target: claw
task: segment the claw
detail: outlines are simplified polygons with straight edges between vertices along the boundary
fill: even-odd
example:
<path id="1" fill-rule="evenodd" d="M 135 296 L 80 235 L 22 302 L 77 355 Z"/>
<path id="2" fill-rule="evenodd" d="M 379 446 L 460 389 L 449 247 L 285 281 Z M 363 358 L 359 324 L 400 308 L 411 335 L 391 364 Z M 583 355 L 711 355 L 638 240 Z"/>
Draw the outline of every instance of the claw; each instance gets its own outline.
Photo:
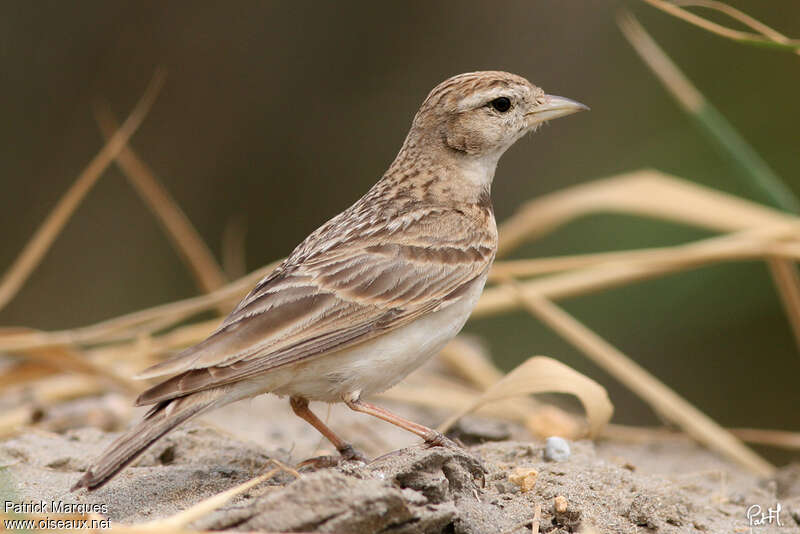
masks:
<path id="1" fill-rule="evenodd" d="M 437 446 L 454 449 L 460 449 L 464 448 L 460 446 L 452 440 L 448 438 L 444 435 L 438 432 L 436 432 L 426 439 L 424 443 L 428 447 L 435 447 Z"/>
<path id="2" fill-rule="evenodd" d="M 307 467 L 314 470 L 339 466 L 342 462 L 361 462 L 365 464 L 370 463 L 364 455 L 349 444 L 347 444 L 339 450 L 339 456 L 328 455 L 309 458 L 297 464 L 295 468 L 300 469 Z"/>
<path id="3" fill-rule="evenodd" d="M 324 455 L 325 456 L 312 457 L 298 463 L 295 467 L 298 470 L 305 468 L 309 468 L 313 470 L 333 467 L 337 467 L 342 459 L 340 456 Z"/>
<path id="4" fill-rule="evenodd" d="M 368 463 L 368 459 L 359 451 L 355 449 L 352 445 L 347 444 L 339 450 L 341 460 L 348 461 L 357 461 L 365 463 Z"/>

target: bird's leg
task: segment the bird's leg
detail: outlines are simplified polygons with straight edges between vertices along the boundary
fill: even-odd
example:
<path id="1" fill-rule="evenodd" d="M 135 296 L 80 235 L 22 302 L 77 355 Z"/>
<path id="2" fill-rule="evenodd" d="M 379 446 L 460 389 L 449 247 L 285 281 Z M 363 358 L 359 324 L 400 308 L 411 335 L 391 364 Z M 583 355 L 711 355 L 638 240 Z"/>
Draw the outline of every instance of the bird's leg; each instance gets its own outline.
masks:
<path id="1" fill-rule="evenodd" d="M 293 397 L 290 398 L 290 405 L 295 414 L 309 423 L 334 445 L 343 460 L 367 462 L 365 456 L 350 444 L 344 441 L 339 437 L 312 412 L 308 406 L 308 400 L 302 397 Z M 318 457 L 301 462 L 300 466 L 313 464 L 317 466 L 329 465 L 338 463 L 335 458 Z"/>
<path id="2" fill-rule="evenodd" d="M 453 441 L 446 437 L 441 433 L 425 426 L 411 421 L 392 413 L 385 409 L 363 401 L 358 398 L 346 398 L 342 399 L 348 407 L 355 411 L 374 416 L 420 436 L 428 446 L 438 446 L 455 448 L 459 448 Z"/>

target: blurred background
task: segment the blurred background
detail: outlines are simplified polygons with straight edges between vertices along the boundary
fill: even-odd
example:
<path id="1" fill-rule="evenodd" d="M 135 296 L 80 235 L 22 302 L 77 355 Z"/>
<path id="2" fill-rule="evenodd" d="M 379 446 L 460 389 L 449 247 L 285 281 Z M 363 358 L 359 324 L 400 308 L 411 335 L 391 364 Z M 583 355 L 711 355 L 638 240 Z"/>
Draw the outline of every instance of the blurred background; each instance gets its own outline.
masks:
<path id="1" fill-rule="evenodd" d="M 351 204 L 377 180 L 398 151 L 416 109 L 431 88 L 446 77 L 468 70 L 501 69 L 521 74 L 549 92 L 585 102 L 593 111 L 555 122 L 513 147 L 500 164 L 492 193 L 499 222 L 528 198 L 620 172 L 650 167 L 753 200 L 764 201 L 741 181 L 740 171 L 686 117 L 621 36 L 614 20 L 620 7 L 629 6 L 698 87 L 796 192 L 800 192 L 798 133 L 800 64 L 796 55 L 740 45 L 712 35 L 637 2 L 543 0 L 444 2 L 111 2 L 86 0 L 79 2 L 3 2 L 0 8 L 0 117 L 0 269 L 4 271 L 104 141 L 91 113 L 95 102 L 106 100 L 120 118 L 126 115 L 159 65 L 169 71 L 165 87 L 131 144 L 177 200 L 219 258 L 226 228 L 246 227 L 246 266 L 249 271 L 285 255 L 315 227 Z M 800 358 L 764 263 L 740 262 L 714 266 L 564 301 L 565 308 L 724 425 L 795 429 L 800 427 L 798 384 Z M 0 314 L 0 325 L 58 329 L 72 327 L 197 294 L 197 288 L 153 217 L 114 165 L 97 184 L 19 295 Z M 615 422 L 649 424 L 659 422 L 647 406 L 525 313 L 471 321 L 466 330 L 482 336 L 500 365 L 507 369 L 533 354 L 551 355 L 604 383 L 616 407 Z M 589 216 L 515 252 L 516 258 L 677 244 L 711 235 L 694 229 L 629 216 Z M 730 3 L 790 36 L 800 36 L 800 2 L 745 0 Z"/>

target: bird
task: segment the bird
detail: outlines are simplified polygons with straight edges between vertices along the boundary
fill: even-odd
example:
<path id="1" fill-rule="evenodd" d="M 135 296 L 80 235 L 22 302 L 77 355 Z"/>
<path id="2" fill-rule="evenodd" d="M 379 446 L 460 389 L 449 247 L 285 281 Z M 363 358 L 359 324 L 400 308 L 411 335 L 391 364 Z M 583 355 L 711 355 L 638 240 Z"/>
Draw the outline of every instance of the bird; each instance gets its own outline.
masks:
<path id="1" fill-rule="evenodd" d="M 393 386 L 443 348 L 462 328 L 478 300 L 496 254 L 498 237 L 490 193 L 498 161 L 509 146 L 547 121 L 589 108 L 575 100 L 548 94 L 519 75 L 500 71 L 477 71 L 454 76 L 437 85 L 422 102 L 398 155 L 377 183 L 355 203 L 314 231 L 273 271 L 261 279 L 208 338 L 141 372 L 138 379 L 165 378 L 139 395 L 135 404 L 151 407 L 142 420 L 111 443 L 71 489 L 99 489 L 159 439 L 179 425 L 203 413 L 235 401 L 267 393 L 289 398 L 291 409 L 318 430 L 337 449 L 339 461 L 366 460 L 365 456 L 335 433 L 309 409 L 309 401 L 346 404 L 350 409 L 390 422 L 421 437 L 428 446 L 456 446 L 438 432 L 362 400 Z"/>

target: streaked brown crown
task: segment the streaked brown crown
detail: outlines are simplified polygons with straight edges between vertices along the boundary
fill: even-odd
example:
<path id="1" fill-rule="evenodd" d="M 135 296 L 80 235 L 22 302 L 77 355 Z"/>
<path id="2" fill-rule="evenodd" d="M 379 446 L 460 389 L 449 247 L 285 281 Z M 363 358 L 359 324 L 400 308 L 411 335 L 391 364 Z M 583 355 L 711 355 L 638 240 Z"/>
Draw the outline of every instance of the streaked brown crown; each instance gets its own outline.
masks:
<path id="1" fill-rule="evenodd" d="M 506 89 L 512 94 L 523 96 L 529 95 L 535 98 L 544 96 L 544 91 L 530 83 L 527 79 L 514 74 L 502 71 L 478 71 L 456 75 L 442 82 L 432 89 L 422 104 L 417 115 L 433 112 L 453 112 L 460 101 L 469 96 L 483 93 L 487 90 L 496 89 Z"/>

